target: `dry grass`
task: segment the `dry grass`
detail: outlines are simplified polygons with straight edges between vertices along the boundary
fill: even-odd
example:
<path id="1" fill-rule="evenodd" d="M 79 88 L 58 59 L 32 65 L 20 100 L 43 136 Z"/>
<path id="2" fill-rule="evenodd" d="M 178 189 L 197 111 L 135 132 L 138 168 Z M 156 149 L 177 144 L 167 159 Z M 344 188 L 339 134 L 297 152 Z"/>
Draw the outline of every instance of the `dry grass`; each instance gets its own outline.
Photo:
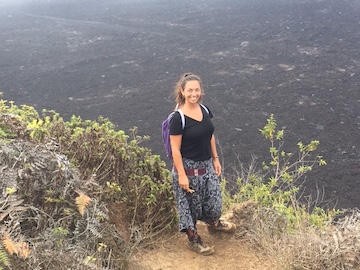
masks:
<path id="1" fill-rule="evenodd" d="M 358 269 L 360 261 L 360 233 L 359 212 L 355 212 L 341 219 L 334 224 L 330 224 L 324 228 L 320 229 L 306 225 L 301 226 L 292 232 L 286 231 L 286 224 L 281 216 L 274 211 L 269 211 L 269 209 L 262 209 L 254 218 L 251 228 L 248 232 L 247 237 L 254 246 L 273 256 L 277 257 L 283 269 L 296 270 L 335 270 Z"/>

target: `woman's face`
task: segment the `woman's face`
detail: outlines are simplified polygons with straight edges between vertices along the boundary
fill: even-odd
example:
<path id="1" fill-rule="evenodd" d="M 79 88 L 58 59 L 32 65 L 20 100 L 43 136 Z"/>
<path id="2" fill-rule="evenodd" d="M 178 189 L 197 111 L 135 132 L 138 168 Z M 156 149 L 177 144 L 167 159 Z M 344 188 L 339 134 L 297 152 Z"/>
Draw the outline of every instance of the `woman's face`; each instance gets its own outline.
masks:
<path id="1" fill-rule="evenodd" d="M 199 100 L 202 94 L 201 87 L 199 81 L 195 80 L 190 81 L 186 82 L 184 89 L 183 88 L 182 93 L 185 99 L 185 103 L 192 103 L 190 104 L 198 103 Z"/>

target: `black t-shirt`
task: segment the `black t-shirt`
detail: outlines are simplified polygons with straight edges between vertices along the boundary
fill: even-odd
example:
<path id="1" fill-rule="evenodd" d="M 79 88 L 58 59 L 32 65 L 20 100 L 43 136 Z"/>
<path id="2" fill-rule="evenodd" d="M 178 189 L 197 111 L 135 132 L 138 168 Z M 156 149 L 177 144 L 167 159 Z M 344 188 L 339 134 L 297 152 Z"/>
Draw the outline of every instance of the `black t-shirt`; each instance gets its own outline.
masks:
<path id="1" fill-rule="evenodd" d="M 182 134 L 181 153 L 183 157 L 196 161 L 202 161 L 207 160 L 211 158 L 211 147 L 210 142 L 212 135 L 214 132 L 214 126 L 211 119 L 214 116 L 208 108 L 209 112 L 208 114 L 205 109 L 200 106 L 203 114 L 203 119 L 200 121 L 198 121 L 185 115 L 185 126 L 183 130 L 182 125 L 181 117 L 179 112 L 175 112 L 170 122 L 170 135 L 178 135 Z"/>

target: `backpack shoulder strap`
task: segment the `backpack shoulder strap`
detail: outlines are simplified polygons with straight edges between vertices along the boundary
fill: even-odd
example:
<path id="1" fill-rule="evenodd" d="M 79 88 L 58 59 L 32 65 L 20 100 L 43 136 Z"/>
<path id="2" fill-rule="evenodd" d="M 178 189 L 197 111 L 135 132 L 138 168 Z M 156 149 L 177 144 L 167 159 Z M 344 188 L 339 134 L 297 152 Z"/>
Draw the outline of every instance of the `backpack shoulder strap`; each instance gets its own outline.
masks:
<path id="1" fill-rule="evenodd" d="M 208 109 L 205 105 L 201 104 L 200 105 L 203 109 L 204 107 L 204 109 L 209 115 L 209 110 Z"/>
<path id="2" fill-rule="evenodd" d="M 182 129 L 186 128 L 185 127 L 185 117 L 182 111 L 181 110 L 181 109 L 176 110 L 178 111 L 181 117 L 182 123 Z"/>

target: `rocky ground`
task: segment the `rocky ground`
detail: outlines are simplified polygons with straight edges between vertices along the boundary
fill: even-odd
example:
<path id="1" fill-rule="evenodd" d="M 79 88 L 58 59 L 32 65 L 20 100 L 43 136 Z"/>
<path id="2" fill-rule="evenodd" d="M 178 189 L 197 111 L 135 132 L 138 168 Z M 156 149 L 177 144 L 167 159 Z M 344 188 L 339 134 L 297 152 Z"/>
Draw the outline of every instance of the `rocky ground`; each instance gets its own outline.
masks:
<path id="1" fill-rule="evenodd" d="M 188 70 L 203 77 L 206 95 L 203 100 L 215 114 L 216 131 L 227 176 L 233 172 L 232 167 L 238 162 L 250 163 L 253 155 L 262 160 L 267 158 L 267 145 L 257 130 L 264 125 L 269 114 L 273 113 L 280 127 L 286 130 L 286 149 L 293 152 L 298 141 L 308 142 L 313 139 L 321 140 L 319 152 L 329 164 L 312 172 L 305 181 L 306 193 L 316 195 L 316 188 L 324 189 L 322 201 L 334 199 L 338 207 L 359 207 L 360 146 L 359 73 L 360 51 L 359 2 L 355 0 L 314 0 L 310 1 L 274 0 L 267 1 L 219 0 L 176 1 L 151 0 L 115 1 L 35 0 L 31 1 L 1 2 L 0 9 L 0 88 L 5 99 L 34 106 L 38 109 L 54 109 L 67 119 L 74 114 L 86 119 L 95 119 L 100 115 L 108 117 L 121 129 L 127 130 L 136 125 L 140 134 L 152 136 L 146 145 L 165 158 L 160 131 L 161 122 L 174 107 L 170 90 L 180 74 Z"/>

